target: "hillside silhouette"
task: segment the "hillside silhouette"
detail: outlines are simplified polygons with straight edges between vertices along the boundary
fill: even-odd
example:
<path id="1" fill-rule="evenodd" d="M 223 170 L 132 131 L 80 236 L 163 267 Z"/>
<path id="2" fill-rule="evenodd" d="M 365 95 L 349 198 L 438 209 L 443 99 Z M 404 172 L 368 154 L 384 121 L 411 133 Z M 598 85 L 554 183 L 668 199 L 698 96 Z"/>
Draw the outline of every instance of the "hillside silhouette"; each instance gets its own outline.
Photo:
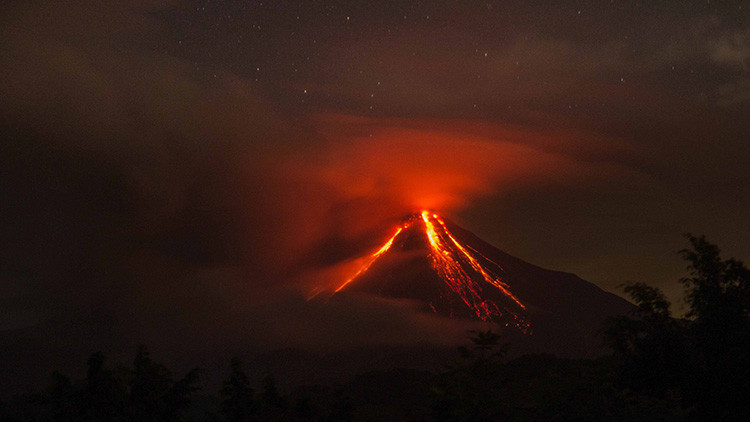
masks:
<path id="1" fill-rule="evenodd" d="M 567 359 L 545 354 L 529 354 L 508 361 L 508 351 L 514 347 L 494 330 L 469 332 L 467 344 L 458 348 L 454 358 L 431 370 L 403 368 L 362 373 L 350 381 L 334 385 L 299 386 L 284 392 L 270 373 L 257 385 L 252 385 L 240 359 L 230 361 L 220 391 L 201 391 L 200 371 L 195 368 L 179 378 L 165 366 L 152 360 L 146 347 L 140 346 L 130 367 L 109 368 L 102 353 L 91 354 L 84 378 L 74 380 L 55 372 L 48 387 L 40 392 L 18 393 L 0 404 L 0 421 L 257 421 L 261 420 L 304 421 L 422 420 L 427 421 L 503 420 L 514 421 L 557 420 L 595 421 L 668 420 L 712 420 L 737 421 L 750 419 L 750 294 L 750 271 L 740 260 L 720 258 L 719 248 L 702 237 L 687 236 L 691 247 L 679 252 L 688 264 L 688 275 L 682 279 L 689 311 L 684 318 L 673 318 L 670 303 L 660 290 L 642 283 L 628 283 L 623 286 L 636 305 L 631 315 L 611 317 L 600 330 L 603 341 L 610 346 L 613 354 L 595 359 Z"/>

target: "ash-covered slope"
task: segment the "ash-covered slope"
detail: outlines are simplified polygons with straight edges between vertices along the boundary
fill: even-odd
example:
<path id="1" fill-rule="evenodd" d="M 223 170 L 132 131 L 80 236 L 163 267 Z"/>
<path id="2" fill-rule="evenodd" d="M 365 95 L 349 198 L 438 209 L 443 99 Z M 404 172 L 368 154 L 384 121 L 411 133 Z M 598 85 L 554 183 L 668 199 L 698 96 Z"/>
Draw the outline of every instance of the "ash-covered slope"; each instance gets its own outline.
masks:
<path id="1" fill-rule="evenodd" d="M 507 254 L 480 239 L 470 232 L 432 213 L 423 212 L 409 217 L 387 246 L 374 254 L 369 266 L 339 288 L 337 294 L 349 292 L 364 292 L 384 297 L 413 299 L 423 304 L 424 310 L 452 317 L 474 318 L 516 328 L 516 333 L 525 333 L 537 344 L 540 351 L 553 351 L 571 355 L 596 355 L 604 350 L 596 334 L 608 316 L 627 314 L 634 306 L 621 297 L 605 291 L 573 274 L 543 269 Z"/>

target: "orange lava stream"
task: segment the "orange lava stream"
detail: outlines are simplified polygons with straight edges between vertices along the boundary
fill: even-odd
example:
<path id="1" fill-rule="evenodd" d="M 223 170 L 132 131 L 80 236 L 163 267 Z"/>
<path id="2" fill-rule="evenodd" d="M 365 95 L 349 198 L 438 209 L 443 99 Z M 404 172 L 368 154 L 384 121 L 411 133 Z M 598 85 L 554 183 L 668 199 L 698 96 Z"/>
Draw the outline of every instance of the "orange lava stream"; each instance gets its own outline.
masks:
<path id="1" fill-rule="evenodd" d="M 334 293 L 338 292 L 344 288 L 348 284 L 361 274 L 365 272 L 377 259 L 380 256 L 390 249 L 396 237 L 400 234 L 404 227 L 399 227 L 392 237 L 377 251 L 373 254 L 371 256 L 367 263 L 360 268 L 359 271 L 347 280 L 334 291 Z"/>
<path id="2" fill-rule="evenodd" d="M 442 227 L 444 232 L 459 250 L 466 258 L 471 266 L 476 272 L 480 273 L 487 282 L 495 286 L 516 303 L 523 309 L 526 309 L 524 305 L 507 289 L 508 285 L 500 280 L 499 277 L 495 277 L 491 276 L 467 250 L 451 235 L 443 221 L 435 214 L 432 216 L 439 222 Z M 423 219 L 424 217 L 424 211 L 423 213 Z"/>
<path id="3" fill-rule="evenodd" d="M 441 237 L 437 232 L 434 225 L 431 220 L 427 211 L 422 211 L 421 215 L 426 227 L 426 233 L 432 249 L 431 255 L 433 267 L 455 293 L 483 320 L 491 319 L 492 315 L 500 315 L 501 313 L 493 302 L 487 302 L 482 300 L 480 295 L 481 287 L 473 281 L 460 264 L 453 256 Z M 444 233 L 449 233 L 444 229 Z"/>
<path id="4" fill-rule="evenodd" d="M 444 221 L 436 214 L 431 214 L 426 210 L 421 212 L 421 218 L 425 225 L 425 234 L 429 242 L 431 265 L 438 275 L 447 285 L 481 320 L 488 321 L 501 316 L 506 312 L 516 321 L 515 325 L 524 330 L 528 330 L 528 323 L 508 309 L 500 310 L 494 301 L 481 299 L 482 286 L 466 272 L 473 271 L 481 275 L 486 282 L 498 289 L 522 309 L 527 309 L 508 289 L 508 285 L 501 280 L 499 276 L 484 268 L 475 256 L 466 248 L 470 248 L 474 253 L 486 261 L 500 268 L 500 266 L 471 247 L 462 245 L 449 231 Z M 335 290 L 334 294 L 342 290 L 359 276 L 368 270 L 375 261 L 389 250 L 398 236 L 405 229 L 411 227 L 416 221 L 412 219 L 400 227 L 396 231 L 383 246 L 371 255 L 358 271 Z M 313 296 L 319 293 L 314 291 Z"/>

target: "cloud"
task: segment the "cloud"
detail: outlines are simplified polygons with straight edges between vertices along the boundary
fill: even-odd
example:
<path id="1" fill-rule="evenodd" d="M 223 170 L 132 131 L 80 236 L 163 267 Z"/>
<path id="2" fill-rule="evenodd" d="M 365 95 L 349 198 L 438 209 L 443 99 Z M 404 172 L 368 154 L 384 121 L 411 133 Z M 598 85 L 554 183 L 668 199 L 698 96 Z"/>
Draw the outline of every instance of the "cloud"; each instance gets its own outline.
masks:
<path id="1" fill-rule="evenodd" d="M 465 338 L 466 330 L 478 327 L 478 323 L 467 321 L 454 321 L 419 311 L 417 304 L 404 300 L 385 299 L 363 295 L 349 295 L 342 297 L 308 299 L 290 286 L 259 285 L 253 282 L 246 270 L 240 267 L 213 267 L 187 273 L 173 272 L 174 283 L 153 279 L 154 285 L 142 285 L 131 297 L 129 305 L 139 310 L 129 318 L 119 321 L 113 326 L 123 335 L 125 344 L 141 342 L 170 350 L 188 350 L 192 353 L 204 354 L 217 349 L 238 353 L 257 352 L 282 349 L 301 349 L 320 353 L 372 346 L 412 346 L 427 344 L 451 347 Z M 201 344 L 196 344 L 195 339 L 201 339 Z"/>
<path id="2" fill-rule="evenodd" d="M 262 234 L 254 237 L 251 243 L 267 245 L 266 263 L 273 262 L 276 268 L 296 268 L 304 273 L 311 268 L 327 272 L 329 267 L 365 254 L 381 243 L 407 214 L 424 209 L 434 209 L 449 216 L 455 215 L 477 199 L 499 195 L 508 190 L 595 183 L 616 179 L 643 180 L 643 176 L 634 164 L 635 152 L 627 143 L 578 131 L 544 131 L 509 125 L 494 125 L 478 121 L 394 118 L 366 118 L 340 114 L 323 114 L 310 118 L 308 139 L 315 142 L 316 148 L 302 148 L 296 153 L 276 158 L 272 166 L 262 168 L 272 187 L 257 193 L 256 201 L 273 208 L 264 214 L 269 216 Z"/>
<path id="3" fill-rule="evenodd" d="M 3 208 L 2 230 L 4 239 L 16 245 L 0 254 L 7 270 L 0 282 L 25 304 L 26 312 L 9 315 L 2 325 L 10 327 L 53 318 L 65 318 L 68 312 L 96 307 L 115 315 L 145 280 L 133 279 L 129 266 L 137 264 L 156 273 L 191 262 L 205 264 L 231 260 L 241 244 L 235 236 L 230 205 L 231 156 L 241 153 L 250 156 L 284 133 L 274 115 L 263 107 L 251 84 L 217 68 L 217 77 L 209 79 L 194 71 L 193 64 L 153 51 L 152 46 L 140 44 L 141 37 L 157 39 L 163 28 L 149 12 L 159 8 L 162 2 L 142 2 L 125 6 L 118 3 L 87 2 L 15 4 L 6 9 L 8 25 L 2 27 L 0 66 L 0 128 L 3 134 L 0 156 L 6 182 L 0 188 L 8 206 Z M 152 260 L 140 259 L 153 254 Z"/>
<path id="4" fill-rule="evenodd" d="M 364 297 L 326 304 L 311 302 L 288 286 L 312 267 L 314 272 L 363 250 L 381 235 L 379 231 L 415 207 L 458 208 L 473 196 L 491 193 L 501 178 L 521 177 L 521 160 L 545 155 L 521 146 L 496 146 L 489 138 L 457 128 L 451 135 L 428 129 L 429 121 L 386 122 L 332 114 L 295 123 L 268 110 L 253 83 L 219 68 L 208 77 L 190 62 L 158 53 L 137 41 L 144 34 L 158 34 L 165 29 L 144 11 L 160 7 L 158 2 L 135 8 L 81 2 L 62 6 L 54 4 L 16 5 L 14 24 L 3 27 L 0 112 L 4 141 L 0 160 L 7 171 L 2 193 L 10 207 L 3 212 L 2 231 L 14 246 L 1 254 L 7 272 L 0 281 L 8 310 L 0 324 L 4 330 L 51 326 L 50 344 L 95 348 L 99 343 L 137 341 L 184 346 L 197 337 L 240 348 L 310 347 L 319 350 L 377 344 L 412 344 L 429 340 L 449 344 L 465 326 L 446 332 L 445 322 L 417 312 L 408 304 Z M 320 244 L 330 247 L 327 259 L 316 254 Z M 416 149 L 430 146 L 430 153 L 421 157 Z M 242 270 L 222 270 L 234 264 Z M 373 131 L 372 140 L 362 131 Z"/>
<path id="5" fill-rule="evenodd" d="M 717 63 L 731 67 L 743 69 L 747 69 L 750 58 L 750 30 L 728 30 L 712 41 L 713 47 L 711 58 Z"/>
<path id="6" fill-rule="evenodd" d="M 12 247 L 0 250 L 4 273 L 0 279 L 3 330 L 48 324 L 59 328 L 55 342 L 93 346 L 106 339 L 172 343 L 175 350 L 189 350 L 193 342 L 237 348 L 308 347 L 318 349 L 389 342 L 406 344 L 440 337 L 445 322 L 418 314 L 409 304 L 360 297 L 348 302 L 310 303 L 294 288 L 344 276 L 352 262 L 381 243 L 405 214 L 420 208 L 436 208 L 452 217 L 474 209 L 486 233 L 503 232 L 487 241 L 512 238 L 515 246 L 526 244 L 524 259 L 539 250 L 540 265 L 557 257 L 563 270 L 575 259 L 586 261 L 594 274 L 613 273 L 596 256 L 623 252 L 612 245 L 627 241 L 632 250 L 643 250 L 643 238 L 666 226 L 675 234 L 690 228 L 673 222 L 707 192 L 742 204 L 748 184 L 737 175 L 747 168 L 742 125 L 691 103 L 695 85 L 688 83 L 685 97 L 649 88 L 650 77 L 669 61 L 688 62 L 700 53 L 735 73 L 745 71 L 747 33 L 718 38 L 715 48 L 692 53 L 692 42 L 667 53 L 655 48 L 634 59 L 626 42 L 609 37 L 598 46 L 548 32 L 527 41 L 523 29 L 486 46 L 487 58 L 466 35 L 449 29 L 437 43 L 430 31 L 372 39 L 370 32 L 326 43 L 306 67 L 318 69 L 299 79 L 277 79 L 278 91 L 309 89 L 309 100 L 334 98 L 299 115 L 273 105 L 279 102 L 294 109 L 290 98 L 205 58 L 180 58 L 165 45 L 173 34 L 159 15 L 168 3 L 145 1 L 137 3 L 79 1 L 75 2 L 16 2 L 3 12 L 0 34 L 0 154 L 3 240 Z M 730 233 L 743 217 L 717 219 L 708 200 L 697 221 L 721 221 Z M 740 93 L 737 103 L 745 100 L 745 83 L 727 85 L 727 94 Z M 621 68 L 635 69 L 627 84 L 614 74 Z M 378 44 L 379 54 L 350 55 Z M 370 69 L 379 78 L 344 69 Z M 721 137 L 723 149 L 705 141 Z"/>
<path id="7" fill-rule="evenodd" d="M 750 30 L 725 30 L 721 35 L 714 37 L 711 41 L 711 59 L 718 65 L 734 73 L 734 77 L 717 88 L 718 104 L 725 107 L 734 106 L 747 102 L 750 98 L 750 44 Z"/>

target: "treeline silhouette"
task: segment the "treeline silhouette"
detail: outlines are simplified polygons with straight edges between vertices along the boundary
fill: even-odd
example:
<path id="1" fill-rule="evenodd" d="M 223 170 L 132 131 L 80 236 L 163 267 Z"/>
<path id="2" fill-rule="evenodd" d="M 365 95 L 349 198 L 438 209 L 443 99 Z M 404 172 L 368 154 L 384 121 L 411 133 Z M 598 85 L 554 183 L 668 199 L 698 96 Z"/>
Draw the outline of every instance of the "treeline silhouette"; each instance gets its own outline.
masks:
<path id="1" fill-rule="evenodd" d="M 692 420 L 750 420 L 750 271 L 739 259 L 721 259 L 719 248 L 702 237 L 686 235 L 692 247 L 679 252 L 688 263 L 688 276 L 680 280 L 685 289 L 688 311 L 685 318 L 673 319 L 669 303 L 660 290 L 642 283 L 628 283 L 623 287 L 637 305 L 635 315 L 610 319 L 602 334 L 613 349 L 618 360 L 617 380 L 623 386 L 651 397 L 678 402 L 686 416 Z"/>
<path id="2" fill-rule="evenodd" d="M 626 283 L 623 289 L 637 305 L 633 314 L 610 319 L 600 333 L 615 353 L 600 359 L 563 359 L 548 355 L 528 355 L 508 361 L 506 357 L 510 345 L 501 343 L 501 336 L 493 331 L 471 332 L 470 344 L 459 348 L 456 359 L 438 370 L 398 369 L 359 375 L 346 384 L 335 386 L 305 386 L 281 393 L 271 375 L 266 376 L 256 392 L 237 358 L 229 363 L 229 374 L 216 395 L 199 391 L 200 372 L 195 368 L 179 379 L 163 365 L 152 361 L 145 346 L 139 348 L 131 368 L 108 369 L 100 352 L 89 357 L 86 378 L 75 382 L 55 372 L 50 386 L 42 392 L 16 395 L 8 403 L 0 403 L 0 421 L 398 421 L 530 421 L 547 420 L 562 421 L 704 420 L 750 421 L 750 272 L 741 261 L 721 259 L 718 248 L 701 237 L 688 236 L 691 247 L 680 252 L 688 263 L 688 276 L 680 280 L 685 288 L 688 311 L 684 318 L 674 318 L 662 291 L 642 283 Z"/>

